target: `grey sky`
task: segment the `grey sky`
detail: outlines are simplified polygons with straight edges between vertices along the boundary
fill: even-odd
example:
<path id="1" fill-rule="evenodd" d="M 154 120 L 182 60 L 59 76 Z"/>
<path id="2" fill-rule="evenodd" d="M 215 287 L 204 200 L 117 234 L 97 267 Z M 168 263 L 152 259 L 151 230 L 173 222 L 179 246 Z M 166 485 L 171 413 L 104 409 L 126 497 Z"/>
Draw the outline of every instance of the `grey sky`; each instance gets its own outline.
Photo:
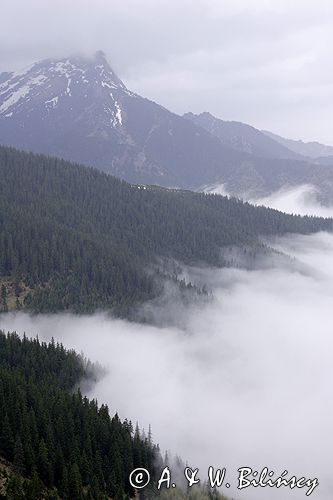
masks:
<path id="1" fill-rule="evenodd" d="M 114 68 L 131 89 L 179 113 L 187 111 L 199 112 L 207 110 L 224 119 L 243 121 L 292 138 L 314 139 L 333 144 L 331 121 L 333 109 L 333 72 L 330 52 L 333 41 L 333 3 L 329 0 L 288 0 L 118 0 L 47 0 L 12 0 L 1 6 L 0 57 L 0 71 L 17 69 L 39 59 L 51 56 L 65 56 L 80 50 L 87 51 L 104 50 Z"/>

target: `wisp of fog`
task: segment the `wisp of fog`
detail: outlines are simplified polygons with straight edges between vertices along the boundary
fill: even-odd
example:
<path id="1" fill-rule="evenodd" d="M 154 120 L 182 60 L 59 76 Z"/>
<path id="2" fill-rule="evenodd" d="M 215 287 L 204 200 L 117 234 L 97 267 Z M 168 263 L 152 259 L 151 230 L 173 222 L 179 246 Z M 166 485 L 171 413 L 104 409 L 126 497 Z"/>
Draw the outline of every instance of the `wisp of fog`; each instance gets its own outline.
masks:
<path id="1" fill-rule="evenodd" d="M 333 206 L 324 206 L 319 203 L 317 197 L 318 194 L 315 187 L 309 184 L 302 184 L 304 185 L 290 186 L 283 186 L 281 189 L 266 196 L 258 197 L 248 196 L 245 192 L 242 198 L 257 206 L 264 206 L 279 210 L 286 213 L 304 215 L 326 217 L 333 217 Z M 224 184 L 216 184 L 211 186 L 207 186 L 202 190 L 207 193 L 213 193 L 227 196 L 231 196 Z"/>
<path id="2" fill-rule="evenodd" d="M 314 186 L 305 184 L 306 185 L 302 185 L 291 187 L 285 187 L 278 191 L 268 196 L 249 201 L 255 204 L 273 208 L 287 213 L 303 215 L 314 215 L 322 217 L 333 217 L 333 206 L 326 207 L 319 204 L 316 197 L 316 190 Z"/>

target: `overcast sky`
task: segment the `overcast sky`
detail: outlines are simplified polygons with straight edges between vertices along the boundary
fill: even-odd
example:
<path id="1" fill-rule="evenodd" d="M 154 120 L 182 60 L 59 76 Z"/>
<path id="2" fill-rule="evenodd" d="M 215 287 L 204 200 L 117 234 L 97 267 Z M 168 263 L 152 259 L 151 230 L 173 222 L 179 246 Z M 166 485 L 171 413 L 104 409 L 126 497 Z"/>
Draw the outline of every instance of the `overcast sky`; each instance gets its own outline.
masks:
<path id="1" fill-rule="evenodd" d="M 12 0 L 1 5 L 0 56 L 0 71 L 18 69 L 36 60 L 52 56 L 65 56 L 80 50 L 87 51 L 104 50 L 112 66 L 131 89 L 158 102 L 176 113 L 209 111 L 225 120 L 238 120 L 293 138 L 314 139 L 333 144 L 333 130 L 331 124 L 333 112 L 333 70 L 331 50 L 333 43 L 333 2 L 328 0 L 149 0 Z"/>

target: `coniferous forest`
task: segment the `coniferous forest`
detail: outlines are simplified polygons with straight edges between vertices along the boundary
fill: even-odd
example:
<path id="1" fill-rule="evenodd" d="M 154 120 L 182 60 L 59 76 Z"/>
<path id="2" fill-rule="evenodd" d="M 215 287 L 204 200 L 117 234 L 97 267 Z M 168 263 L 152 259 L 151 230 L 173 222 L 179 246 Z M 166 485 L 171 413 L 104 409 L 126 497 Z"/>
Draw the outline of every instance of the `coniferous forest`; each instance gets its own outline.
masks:
<path id="1" fill-rule="evenodd" d="M 187 191 L 169 190 L 153 186 L 135 186 L 93 169 L 76 165 L 58 159 L 21 152 L 0 146 L 0 250 L 1 310 L 26 308 L 38 312 L 54 312 L 62 310 L 88 312 L 101 308 L 125 315 L 131 306 L 157 296 L 162 290 L 163 275 L 156 264 L 160 258 L 176 259 L 187 264 L 204 263 L 217 266 L 228 265 L 221 249 L 233 246 L 247 246 L 255 252 L 261 247 L 260 236 L 292 232 L 305 234 L 321 230 L 332 230 L 332 221 L 319 218 L 287 215 L 272 209 L 256 207 L 236 199 Z"/>
<path id="2" fill-rule="evenodd" d="M 130 472 L 138 467 L 147 469 L 151 476 L 151 484 L 141 492 L 141 499 L 166 498 L 182 499 L 184 494 L 180 488 L 177 492 L 156 488 L 157 479 L 168 462 L 161 457 L 159 446 L 153 443 L 151 430 L 146 434 L 130 421 L 121 421 L 117 414 L 111 416 L 108 407 L 81 395 L 78 385 L 82 380 L 94 377 L 94 366 L 72 351 L 67 350 L 60 344 L 54 342 L 44 343 L 37 339 L 20 338 L 17 334 L 0 332 L 0 498 L 11 500 L 37 500 L 48 499 L 79 500 L 83 499 L 100 500 L 111 498 L 117 500 L 133 498 L 135 491 L 129 481 Z M 218 492 L 204 486 L 194 489 L 188 497 L 194 500 L 224 500 Z M 184 465 L 179 460 L 179 467 Z"/>
<path id="3" fill-rule="evenodd" d="M 190 0 L 66 1 L 14 0 L 1 2 L 0 59 L 0 500 L 277 500 L 295 499 L 333 500 L 330 436 L 332 429 L 333 338 L 330 330 L 333 281 L 333 146 L 329 93 L 333 87 L 329 41 L 333 39 L 333 1 L 302 2 Z"/>
<path id="4" fill-rule="evenodd" d="M 233 247 L 246 248 L 252 256 L 270 250 L 261 241 L 261 235 L 281 235 L 289 232 L 307 234 L 321 230 L 332 230 L 332 219 L 294 216 L 226 197 L 158 187 L 132 185 L 96 170 L 56 159 L 0 147 L 0 259 L 1 311 L 26 309 L 36 312 L 55 312 L 68 310 L 78 313 L 104 309 L 126 316 L 132 307 L 163 293 L 163 281 L 172 278 L 180 289 L 201 291 L 169 274 L 162 262 L 168 261 L 190 265 L 203 264 L 221 267 L 230 265 L 223 250 Z M 129 482 L 130 472 L 137 467 L 147 468 L 151 472 L 152 484 L 139 494 L 141 499 L 161 499 L 223 500 L 223 496 L 206 485 L 187 491 L 183 489 L 156 491 L 156 477 L 168 461 L 160 455 L 159 446 L 153 442 L 151 432 L 147 436 L 128 420 L 121 421 L 115 411 L 82 395 L 79 388 L 82 381 L 94 379 L 96 373 L 92 365 L 74 352 L 53 341 L 47 344 L 38 340 L 0 332 L 0 498 L 33 500 L 46 499 L 78 500 L 83 499 L 128 499 L 138 495 Z"/>
<path id="5" fill-rule="evenodd" d="M 104 498 L 122 498 L 132 496 L 134 492 L 128 481 L 130 471 L 136 467 L 145 467 L 153 473 L 159 458 L 159 451 L 149 438 L 142 439 L 138 427 L 134 430 L 131 422 L 121 422 L 117 415 L 110 416 L 108 407 L 82 396 L 79 390 L 73 390 L 81 379 L 89 376 L 80 357 L 73 351 L 66 351 L 62 345 L 53 343 L 40 343 L 38 339 L 28 340 L 25 336 L 22 340 L 15 334 L 6 335 L 1 331 L 0 336 L 0 456 L 12 463 L 15 474 L 7 483 L 8 498 L 37 500 L 44 497 L 46 489 L 50 498 L 61 498 L 71 500 L 86 498 L 100 500 Z"/>

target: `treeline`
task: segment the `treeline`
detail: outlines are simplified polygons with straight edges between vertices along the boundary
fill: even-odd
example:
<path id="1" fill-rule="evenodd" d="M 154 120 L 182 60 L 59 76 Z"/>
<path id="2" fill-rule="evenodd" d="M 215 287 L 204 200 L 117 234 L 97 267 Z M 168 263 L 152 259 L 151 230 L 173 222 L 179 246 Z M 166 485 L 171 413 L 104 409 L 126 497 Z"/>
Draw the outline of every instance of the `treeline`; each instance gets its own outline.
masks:
<path id="1" fill-rule="evenodd" d="M 57 159 L 20 152 L 10 148 L 0 147 L 0 255 L 1 309 L 26 307 L 38 311 L 55 311 L 67 309 L 78 311 L 90 311 L 100 308 L 112 308 L 117 312 L 126 312 L 132 305 L 161 294 L 161 282 L 151 270 L 156 257 L 177 259 L 188 264 L 202 262 L 219 266 L 226 265 L 221 252 L 222 247 L 239 246 L 258 247 L 260 235 L 281 234 L 289 232 L 304 233 L 332 229 L 332 221 L 318 218 L 286 215 L 263 207 L 255 207 L 241 201 L 220 196 L 165 189 L 157 187 L 133 186 L 101 172 Z"/>
<path id="2" fill-rule="evenodd" d="M 5 494 L 0 498 L 37 500 L 47 498 L 70 500 L 92 499 L 99 500 L 110 498 L 121 500 L 133 496 L 134 492 L 128 480 L 130 472 L 138 466 L 150 469 L 153 479 L 155 468 L 161 461 L 158 447 L 152 443 L 151 436 L 143 437 L 138 427 L 134 430 L 130 421 L 121 422 L 117 415 L 111 417 L 107 405 L 98 406 L 97 402 L 82 396 L 78 390 L 73 392 L 73 388 L 87 374 L 81 359 L 74 351 L 68 351 L 61 345 L 52 342 L 47 344 L 35 339 L 20 338 L 15 334 L 0 333 L 0 456 L 13 465 L 14 472 L 5 485 Z M 0 480 L 0 491 L 4 486 Z"/>

